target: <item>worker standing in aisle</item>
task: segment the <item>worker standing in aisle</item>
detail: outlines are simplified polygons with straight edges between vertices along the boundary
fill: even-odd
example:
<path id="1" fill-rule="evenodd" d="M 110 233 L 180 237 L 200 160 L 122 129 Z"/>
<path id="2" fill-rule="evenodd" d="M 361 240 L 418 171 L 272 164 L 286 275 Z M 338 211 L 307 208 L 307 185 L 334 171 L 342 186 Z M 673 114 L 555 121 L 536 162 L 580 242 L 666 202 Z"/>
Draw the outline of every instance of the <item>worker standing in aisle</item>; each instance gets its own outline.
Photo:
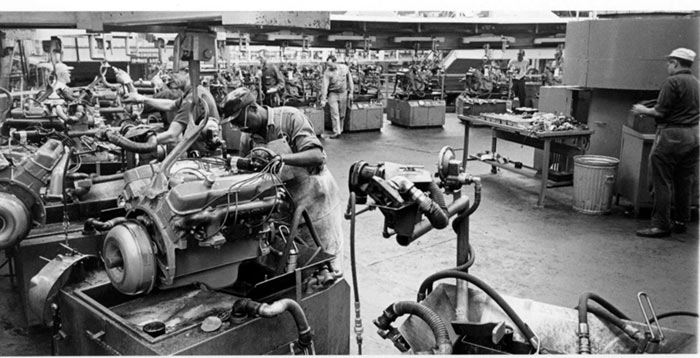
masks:
<path id="1" fill-rule="evenodd" d="M 653 200 L 653 209 L 650 228 L 638 230 L 636 234 L 643 237 L 668 237 L 672 232 L 681 233 L 686 232 L 686 224 L 690 219 L 690 209 L 693 192 L 693 186 L 697 179 L 699 152 L 698 124 L 700 117 L 699 107 L 700 93 L 698 79 L 692 74 L 690 69 L 697 54 L 688 48 L 679 48 L 674 50 L 667 56 L 666 69 L 669 76 L 662 84 L 656 105 L 650 108 L 640 104 L 633 105 L 632 112 L 655 117 L 657 129 L 655 141 L 650 154 L 649 161 Z M 675 205 L 674 216 L 670 215 Z"/>
<path id="2" fill-rule="evenodd" d="M 529 61 L 525 60 L 525 50 L 518 50 L 517 59 L 511 59 L 508 64 L 508 70 L 511 75 L 513 93 L 519 100 L 519 107 L 526 107 L 526 83 L 525 76 L 529 68 Z"/>
<path id="3" fill-rule="evenodd" d="M 348 68 L 345 64 L 340 64 L 336 63 L 336 57 L 332 54 L 328 56 L 326 63 L 327 67 L 323 74 L 323 79 L 321 91 L 321 106 L 324 107 L 328 103 L 332 125 L 333 134 L 329 138 L 334 139 L 340 138 L 344 125 L 345 116 L 347 111 L 348 101 L 353 99 L 354 86 L 351 74 Z"/>
<path id="4" fill-rule="evenodd" d="M 264 104 L 271 107 L 277 107 L 281 105 L 281 101 L 285 86 L 285 79 L 281 72 L 276 65 L 269 63 L 268 64 L 267 55 L 264 51 L 260 57 L 260 80 L 262 92 L 264 96 L 263 103 Z"/>
<path id="5" fill-rule="evenodd" d="M 342 225 L 342 205 L 339 188 L 333 176 L 325 164 L 326 156 L 323 146 L 315 134 L 312 124 L 299 109 L 286 106 L 274 108 L 258 105 L 250 91 L 245 88 L 239 88 L 229 93 L 221 105 L 223 110 L 222 130 L 226 141 L 227 126 L 240 128 L 242 132 L 250 134 L 247 138 L 250 142 L 241 144 L 243 154 L 250 151 L 253 147 L 263 145 L 274 150 L 284 164 L 296 167 L 294 178 L 285 184 L 298 205 L 306 208 L 324 250 L 336 257 L 332 264 L 337 276 L 341 271 L 343 240 Z M 310 235 L 305 229 L 299 232 L 306 243 L 312 244 Z M 274 147 L 271 142 L 276 142 Z"/>

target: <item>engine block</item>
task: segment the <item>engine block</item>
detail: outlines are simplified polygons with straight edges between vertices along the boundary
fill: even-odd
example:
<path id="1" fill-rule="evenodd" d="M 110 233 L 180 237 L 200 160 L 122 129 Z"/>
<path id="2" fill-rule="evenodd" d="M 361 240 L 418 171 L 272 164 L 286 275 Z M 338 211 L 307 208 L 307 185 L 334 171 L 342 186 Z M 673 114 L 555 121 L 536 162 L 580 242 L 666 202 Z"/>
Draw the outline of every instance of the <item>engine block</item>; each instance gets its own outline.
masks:
<path id="1" fill-rule="evenodd" d="M 125 222 L 117 225 L 108 232 L 104 243 L 103 256 L 108 275 L 119 292 L 132 295 L 149 292 L 154 288 L 172 288 L 198 282 L 217 288 L 234 284 L 240 263 L 269 253 L 269 246 L 274 234 L 274 216 L 289 209 L 289 199 L 286 191 L 275 175 L 267 173 L 233 174 L 225 170 L 223 165 L 193 160 L 182 160 L 174 164 L 170 170 L 168 190 L 150 199 L 148 193 L 156 167 L 142 166 L 126 172 L 123 199 L 128 212 Z"/>

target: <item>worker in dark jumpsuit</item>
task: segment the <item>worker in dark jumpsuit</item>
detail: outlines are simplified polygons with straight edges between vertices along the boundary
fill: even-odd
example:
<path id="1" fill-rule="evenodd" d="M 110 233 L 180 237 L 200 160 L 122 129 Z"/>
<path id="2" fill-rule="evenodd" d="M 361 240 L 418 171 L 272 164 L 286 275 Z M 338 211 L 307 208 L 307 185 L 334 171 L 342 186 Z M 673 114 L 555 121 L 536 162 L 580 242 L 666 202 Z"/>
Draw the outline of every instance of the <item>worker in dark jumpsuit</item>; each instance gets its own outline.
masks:
<path id="1" fill-rule="evenodd" d="M 273 64 L 267 63 L 267 58 L 264 52 L 260 57 L 260 80 L 262 92 L 264 95 L 263 104 L 272 107 L 276 107 L 280 106 L 285 86 L 285 80 L 280 70 Z"/>
<path id="2" fill-rule="evenodd" d="M 636 103 L 632 108 L 633 112 L 655 117 L 657 128 L 655 141 L 650 154 L 649 161 L 653 200 L 653 209 L 650 228 L 638 230 L 636 234 L 643 237 L 663 237 L 670 236 L 671 232 L 682 233 L 686 231 L 686 224 L 690 218 L 690 209 L 694 183 L 697 179 L 699 153 L 698 124 L 700 117 L 699 107 L 700 93 L 698 79 L 692 74 L 690 69 L 696 57 L 695 51 L 679 47 L 667 56 L 666 67 L 669 76 L 662 84 L 656 105 L 652 109 Z M 675 204 L 673 219 L 671 214 L 673 204 Z"/>
<path id="3" fill-rule="evenodd" d="M 247 88 L 238 88 L 227 95 L 222 104 L 223 112 L 222 130 L 226 141 L 227 126 L 233 126 L 248 134 L 250 143 L 241 145 L 249 149 L 255 146 L 263 145 L 273 149 L 272 143 L 282 140 L 288 145 L 286 152 L 278 151 L 279 159 L 286 165 L 295 167 L 294 178 L 286 182 L 287 188 L 298 205 L 306 208 L 324 251 L 336 257 L 332 264 L 336 276 L 341 272 L 343 240 L 342 225 L 342 204 L 338 185 L 325 164 L 326 155 L 323 147 L 316 135 L 312 123 L 298 108 L 284 106 L 275 108 L 256 105 L 254 97 Z M 307 243 L 312 243 L 308 230 L 302 230 L 299 235 Z"/>

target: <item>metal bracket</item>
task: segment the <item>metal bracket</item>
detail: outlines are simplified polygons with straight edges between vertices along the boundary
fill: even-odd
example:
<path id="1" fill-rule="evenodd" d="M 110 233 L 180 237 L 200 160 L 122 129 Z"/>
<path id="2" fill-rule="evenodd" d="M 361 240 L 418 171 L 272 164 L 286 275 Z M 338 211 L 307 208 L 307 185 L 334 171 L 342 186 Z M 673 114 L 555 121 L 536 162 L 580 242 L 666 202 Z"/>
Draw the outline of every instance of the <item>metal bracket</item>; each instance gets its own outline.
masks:
<path id="1" fill-rule="evenodd" d="M 639 292 L 637 295 L 638 301 L 644 317 L 645 323 L 647 326 L 650 337 L 650 342 L 655 342 L 657 343 L 661 341 L 665 338 L 661 327 L 654 309 L 650 297 L 644 292 Z M 658 335 L 655 334 L 651 321 L 653 319 Z M 651 320 L 647 312 L 647 308 L 651 314 Z"/>

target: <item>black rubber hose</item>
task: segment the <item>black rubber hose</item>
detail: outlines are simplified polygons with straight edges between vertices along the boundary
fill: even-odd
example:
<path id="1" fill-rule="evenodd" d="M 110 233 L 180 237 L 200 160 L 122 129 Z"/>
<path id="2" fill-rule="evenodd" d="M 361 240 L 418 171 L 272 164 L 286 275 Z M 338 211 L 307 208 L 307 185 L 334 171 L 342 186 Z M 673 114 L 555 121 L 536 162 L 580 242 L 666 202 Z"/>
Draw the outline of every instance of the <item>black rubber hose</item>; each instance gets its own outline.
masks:
<path id="1" fill-rule="evenodd" d="M 350 259 L 354 299 L 355 317 L 355 327 L 354 327 L 358 349 L 358 355 L 362 355 L 362 344 L 363 340 L 362 336 L 363 330 L 360 311 L 360 301 L 356 263 L 356 255 L 355 248 L 356 244 L 355 239 L 356 207 L 356 193 L 351 191 L 349 201 L 350 209 L 349 207 L 350 219 Z"/>
<path id="2" fill-rule="evenodd" d="M 447 206 L 446 205 L 444 196 L 437 183 L 433 181 L 429 184 L 429 195 L 432 200 L 446 213 L 448 212 Z"/>
<path id="3" fill-rule="evenodd" d="M 594 301 L 598 303 L 613 314 L 618 317 L 622 319 L 629 320 L 629 317 L 624 314 L 620 310 L 604 299 L 598 295 L 594 293 L 590 292 L 584 292 L 579 298 L 578 308 L 579 312 L 579 323 L 587 323 L 587 315 L 588 301 L 590 300 Z"/>
<path id="4" fill-rule="evenodd" d="M 156 135 L 154 134 L 150 135 L 147 142 L 143 143 L 135 142 L 122 136 L 114 131 L 107 131 L 105 134 L 109 142 L 118 146 L 130 152 L 143 154 L 147 153 L 151 153 L 157 150 L 157 146 Z"/>
<path id="5" fill-rule="evenodd" d="M 452 346 L 446 326 L 441 317 L 429 308 L 419 303 L 407 301 L 401 301 L 392 304 L 385 309 L 382 314 L 374 322 L 377 327 L 382 330 L 388 330 L 392 329 L 391 324 L 404 314 L 414 314 L 428 324 L 435 338 L 437 348 L 435 354 L 452 354 Z"/>
<path id="6" fill-rule="evenodd" d="M 295 300 L 284 298 L 279 300 L 275 301 L 270 304 L 256 302 L 249 299 L 242 299 L 235 302 L 232 309 L 232 314 L 241 313 L 245 313 L 249 315 L 259 315 L 260 317 L 269 318 L 275 317 L 285 312 L 289 312 L 292 316 L 296 324 L 299 335 L 298 343 L 305 349 L 311 346 L 313 338 L 312 330 L 301 306 Z"/>
<path id="7" fill-rule="evenodd" d="M 95 229 L 99 231 L 107 231 L 113 228 L 115 225 L 123 223 L 128 220 L 124 217 L 118 217 L 105 221 L 99 221 L 98 219 L 92 218 L 87 219 L 84 225 L 84 232 L 91 232 Z"/>
<path id="8" fill-rule="evenodd" d="M 646 339 L 643 333 L 629 324 L 624 322 L 621 318 L 609 312 L 609 311 L 596 306 L 589 305 L 587 308 L 589 312 L 597 316 L 601 319 L 605 320 L 611 323 L 619 328 L 627 334 L 631 338 L 639 342 L 640 341 Z"/>
<path id="9" fill-rule="evenodd" d="M 428 291 L 432 289 L 433 282 L 444 278 L 452 278 L 461 279 L 473 284 L 482 290 L 498 304 L 533 345 L 539 344 L 534 333 L 529 327 L 517 314 L 503 298 L 492 288 L 476 277 L 466 272 L 451 270 L 446 270 L 435 273 L 424 280 L 419 289 L 417 301 L 419 302 L 427 296 Z"/>
<path id="10" fill-rule="evenodd" d="M 673 312 L 668 312 L 663 314 L 657 315 L 657 319 L 659 320 L 670 317 L 680 316 L 699 317 L 698 313 L 686 311 L 671 311 Z M 651 318 L 649 323 L 653 323 L 656 322 L 656 319 Z"/>

